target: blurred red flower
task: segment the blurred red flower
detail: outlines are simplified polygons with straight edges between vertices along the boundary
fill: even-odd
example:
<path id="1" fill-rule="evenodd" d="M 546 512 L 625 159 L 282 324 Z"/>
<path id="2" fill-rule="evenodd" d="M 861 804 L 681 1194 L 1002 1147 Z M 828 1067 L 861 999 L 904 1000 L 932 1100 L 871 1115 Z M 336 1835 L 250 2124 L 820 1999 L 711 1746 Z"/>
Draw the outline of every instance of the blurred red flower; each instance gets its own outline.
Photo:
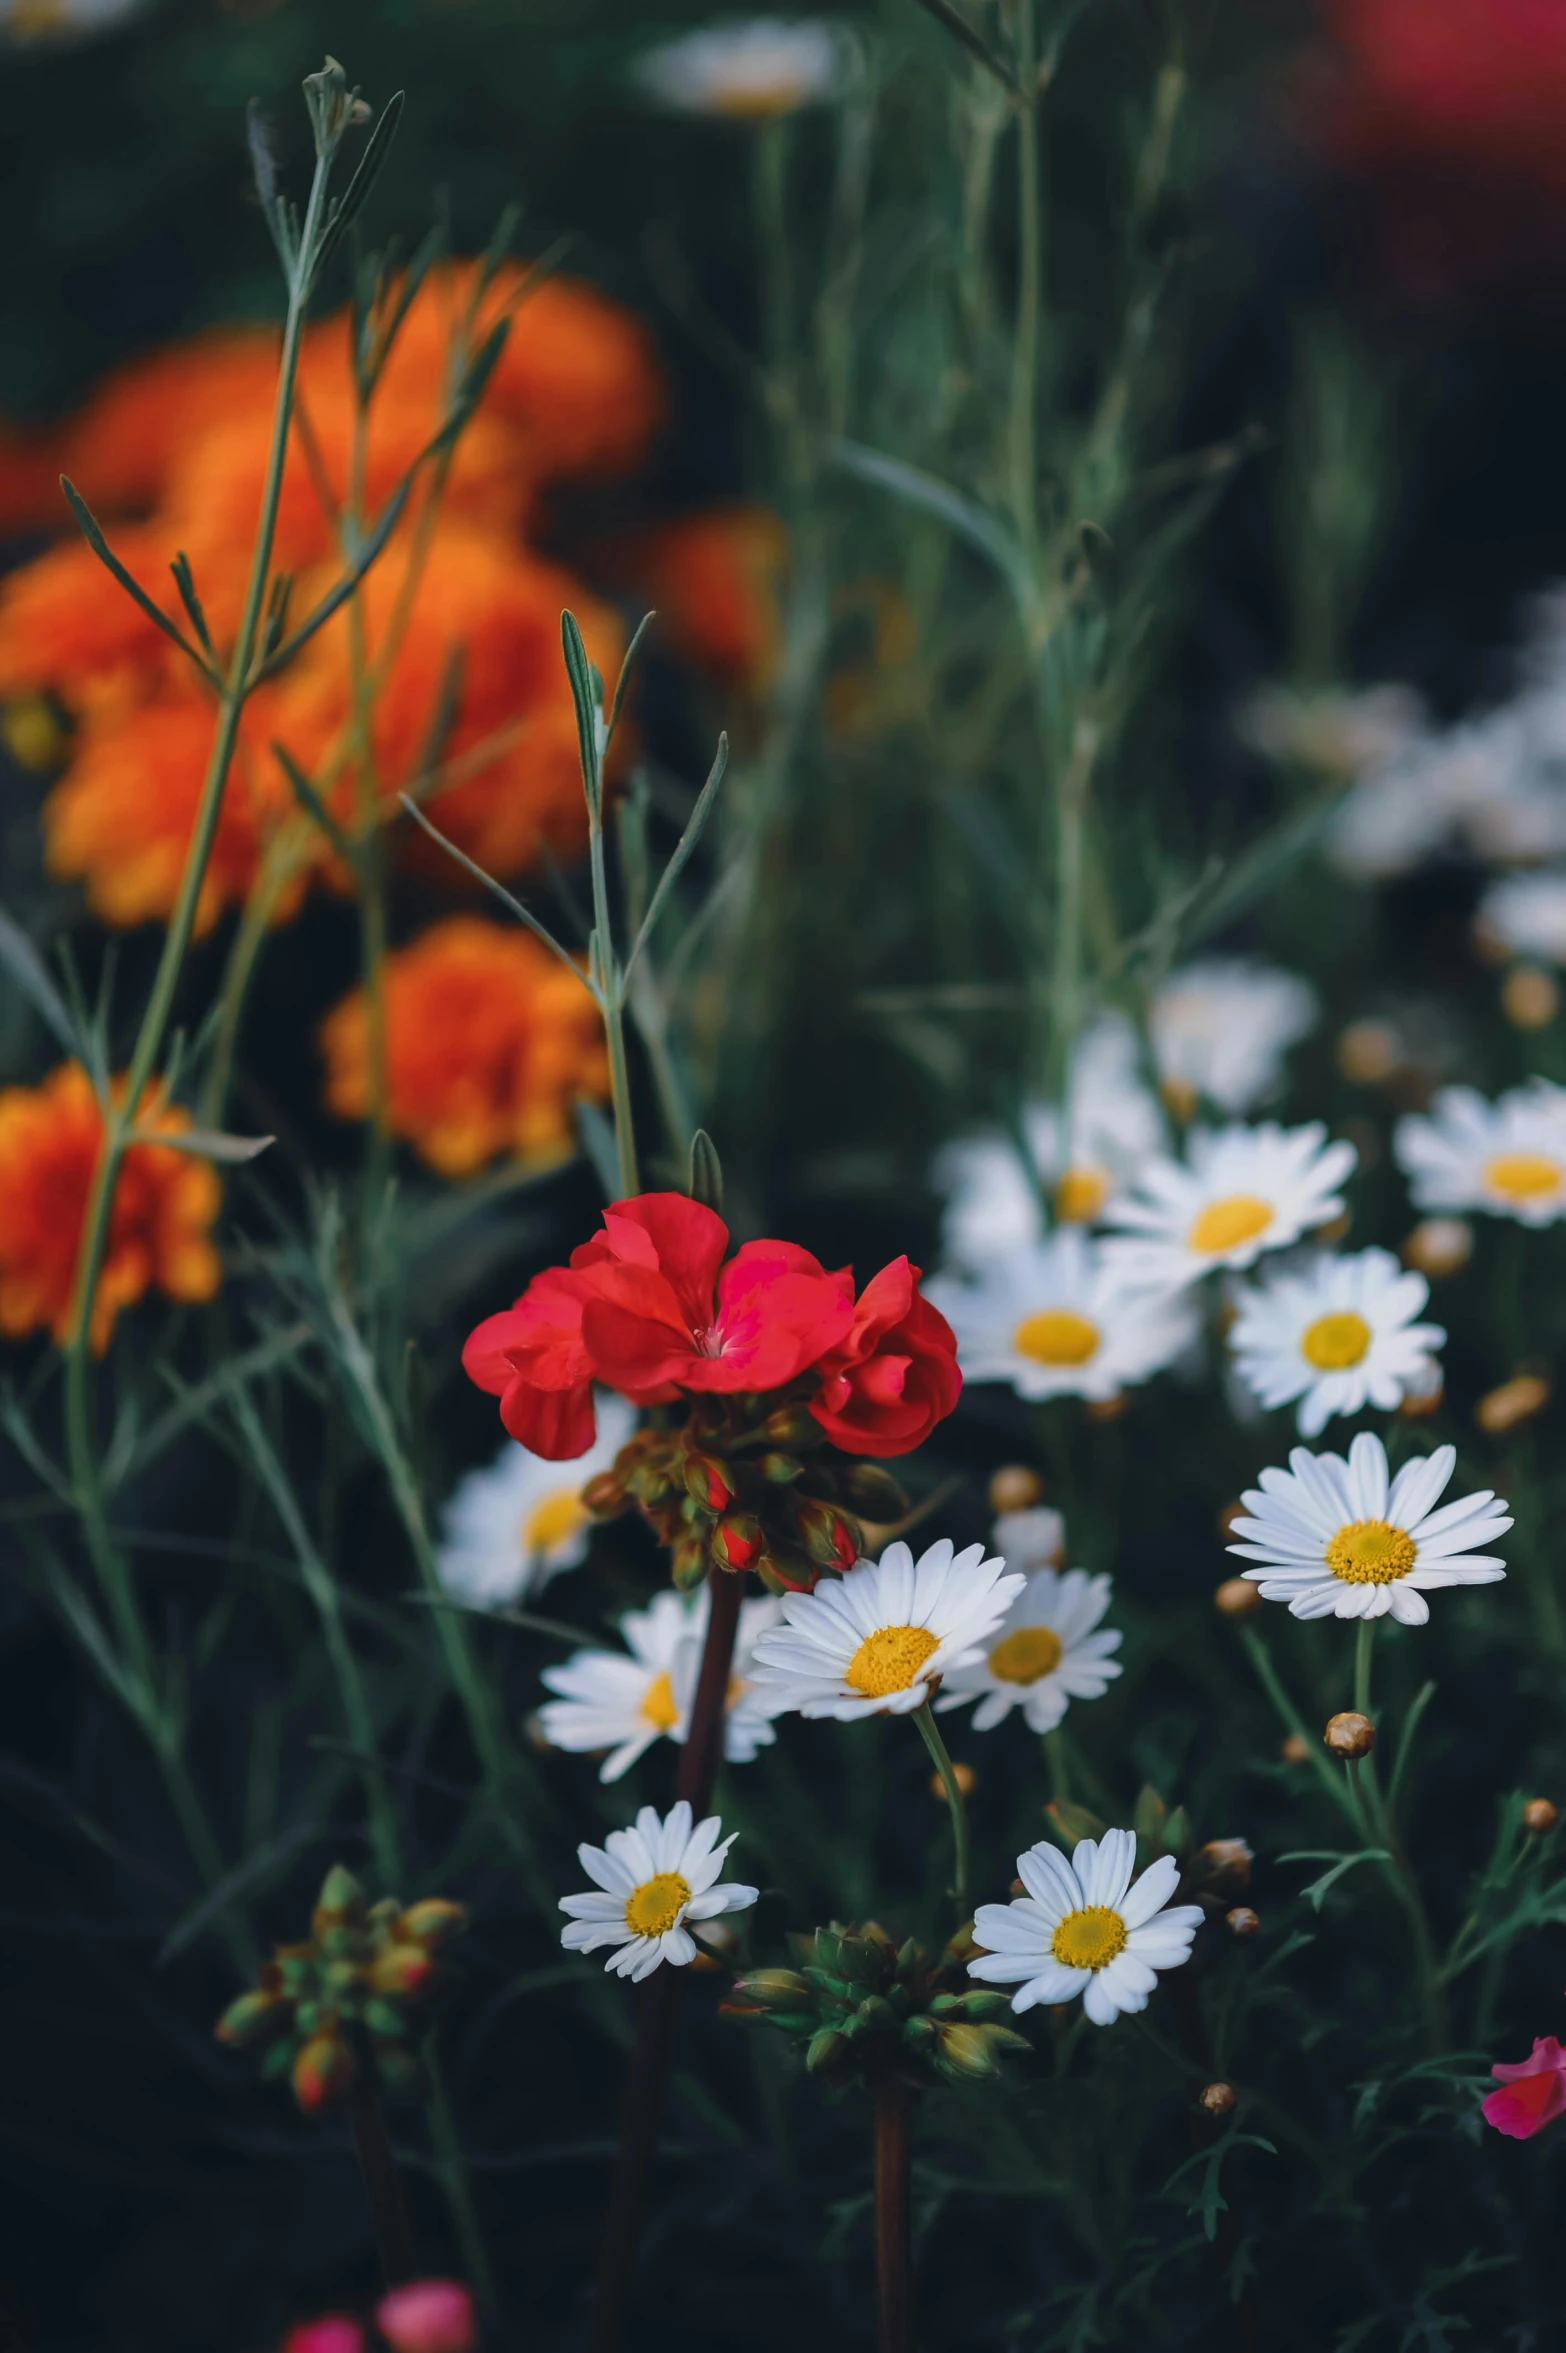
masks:
<path id="1" fill-rule="evenodd" d="M 1531 2137 L 1566 2109 L 1566 2052 L 1555 2037 L 1536 2038 L 1530 2058 L 1520 2063 L 1496 2063 L 1490 2071 L 1503 2087 L 1487 2096 L 1481 2106 L 1486 2121 L 1507 2136 L 1521 2139 Z"/>
<path id="2" fill-rule="evenodd" d="M 412 2282 L 391 2290 L 376 2307 L 375 2320 L 393 2353 L 471 2353 L 478 2340 L 474 2298 L 465 2286 L 449 2280 L 430 2279 Z"/>

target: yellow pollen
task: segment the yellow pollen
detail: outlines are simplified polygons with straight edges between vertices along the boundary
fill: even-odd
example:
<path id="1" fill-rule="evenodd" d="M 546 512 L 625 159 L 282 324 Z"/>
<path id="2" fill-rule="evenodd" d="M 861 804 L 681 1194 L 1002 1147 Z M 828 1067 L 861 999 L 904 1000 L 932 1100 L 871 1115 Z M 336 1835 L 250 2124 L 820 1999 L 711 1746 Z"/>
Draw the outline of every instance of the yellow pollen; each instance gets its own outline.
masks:
<path id="1" fill-rule="evenodd" d="M 546 1554 L 567 1541 L 588 1523 L 589 1515 L 582 1502 L 579 1487 L 558 1489 L 543 1497 L 526 1517 L 521 1528 L 522 1549 L 527 1556 Z"/>
<path id="2" fill-rule="evenodd" d="M 1005 1637 L 989 1654 L 989 1671 L 999 1680 L 1024 1685 L 1030 1684 L 1050 1673 L 1059 1665 L 1064 1647 L 1054 1630 L 1045 1626 L 1021 1627 Z"/>
<path id="3" fill-rule="evenodd" d="M 1504 1197 L 1523 1200 L 1542 1197 L 1561 1190 L 1564 1172 L 1559 1162 L 1545 1154 L 1522 1152 L 1500 1155 L 1490 1160 L 1484 1170 L 1484 1180 L 1490 1189 Z"/>
<path id="4" fill-rule="evenodd" d="M 670 1674 L 666 1670 L 660 1672 L 649 1685 L 640 1705 L 640 1714 L 661 1733 L 669 1733 L 677 1723 L 679 1711 L 674 1696 Z"/>
<path id="5" fill-rule="evenodd" d="M 1349 1524 L 1339 1530 L 1325 1549 L 1326 1566 L 1341 1580 L 1353 1584 L 1386 1584 L 1403 1578 L 1416 1565 L 1416 1547 L 1407 1532 L 1377 1518 Z"/>
<path id="6" fill-rule="evenodd" d="M 922 1666 L 938 1646 L 938 1638 L 927 1629 L 906 1624 L 877 1629 L 860 1643 L 845 1671 L 845 1681 L 864 1696 L 881 1697 L 910 1688 Z"/>
<path id="7" fill-rule="evenodd" d="M 625 1919 L 627 1927 L 640 1936 L 657 1937 L 666 1933 L 676 1925 L 683 1907 L 691 1900 L 692 1890 L 684 1877 L 675 1872 L 663 1872 L 640 1884 L 625 1901 Z"/>
<path id="8" fill-rule="evenodd" d="M 1254 1195 L 1236 1194 L 1211 1202 L 1199 1212 L 1188 1230 L 1187 1245 L 1192 1250 L 1205 1255 L 1219 1255 L 1260 1235 L 1273 1220 L 1274 1206 Z"/>
<path id="9" fill-rule="evenodd" d="M 1359 1364 L 1369 1350 L 1373 1335 L 1367 1321 L 1354 1310 L 1327 1313 L 1311 1323 L 1301 1338 L 1300 1349 L 1307 1362 L 1318 1370 L 1327 1371 L 1346 1369 Z"/>
<path id="10" fill-rule="evenodd" d="M 1086 1223 L 1095 1218 L 1103 1207 L 1110 1193 L 1110 1180 L 1104 1171 L 1091 1165 L 1068 1168 L 1059 1179 L 1054 1190 L 1054 1207 L 1057 1220 L 1064 1223 Z"/>
<path id="11" fill-rule="evenodd" d="M 1117 1911 L 1105 1905 L 1090 1905 L 1067 1914 L 1054 1930 L 1051 1942 L 1052 1956 L 1067 1967 L 1099 1971 L 1113 1961 L 1127 1945 L 1127 1932 L 1124 1921 Z"/>
<path id="12" fill-rule="evenodd" d="M 1045 1366 L 1073 1366 L 1085 1364 L 1096 1354 L 1102 1342 L 1098 1327 L 1087 1318 L 1069 1309 L 1045 1309 L 1025 1318 L 1015 1329 L 1012 1344 L 1015 1352 Z"/>

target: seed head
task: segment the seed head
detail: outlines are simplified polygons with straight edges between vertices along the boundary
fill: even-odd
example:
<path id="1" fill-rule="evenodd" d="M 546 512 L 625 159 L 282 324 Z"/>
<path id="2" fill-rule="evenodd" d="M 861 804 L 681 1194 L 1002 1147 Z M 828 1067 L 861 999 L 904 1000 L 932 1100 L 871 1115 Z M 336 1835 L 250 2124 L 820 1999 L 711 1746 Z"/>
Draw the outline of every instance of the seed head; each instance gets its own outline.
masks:
<path id="1" fill-rule="evenodd" d="M 1323 1741 L 1332 1754 L 1345 1760 L 1357 1760 L 1368 1756 L 1375 1747 L 1375 1728 L 1370 1718 L 1356 1711 L 1342 1711 L 1330 1718 L 1324 1730 Z"/>
<path id="2" fill-rule="evenodd" d="M 1033 1508 L 1042 1501 L 1044 1490 L 1042 1481 L 1036 1472 L 1026 1466 L 1013 1464 L 1000 1467 L 993 1475 L 989 1483 L 989 1505 L 996 1515 L 1012 1514 Z"/>
<path id="3" fill-rule="evenodd" d="M 1232 2085 L 1225 2081 L 1216 2081 L 1206 2085 L 1198 2096 L 1200 2106 L 1209 2114 L 1215 2116 L 1225 2116 L 1233 2112 L 1238 2098 Z"/>
<path id="4" fill-rule="evenodd" d="M 1523 1810 L 1522 1819 L 1524 1826 L 1529 1832 L 1539 1835 L 1547 1833 L 1555 1828 L 1558 1818 L 1557 1807 L 1547 1798 L 1537 1797 L 1528 1801 Z"/>
<path id="5" fill-rule="evenodd" d="M 1219 1612 L 1229 1618 L 1238 1619 L 1248 1616 L 1261 1606 L 1262 1598 L 1258 1587 L 1242 1576 L 1224 1580 L 1215 1590 L 1214 1603 Z"/>
<path id="6" fill-rule="evenodd" d="M 1248 1938 L 1256 1933 L 1261 1925 L 1259 1916 L 1255 1910 L 1248 1906 L 1236 1906 L 1225 1914 L 1225 1923 L 1232 1935 L 1241 1940 Z"/>

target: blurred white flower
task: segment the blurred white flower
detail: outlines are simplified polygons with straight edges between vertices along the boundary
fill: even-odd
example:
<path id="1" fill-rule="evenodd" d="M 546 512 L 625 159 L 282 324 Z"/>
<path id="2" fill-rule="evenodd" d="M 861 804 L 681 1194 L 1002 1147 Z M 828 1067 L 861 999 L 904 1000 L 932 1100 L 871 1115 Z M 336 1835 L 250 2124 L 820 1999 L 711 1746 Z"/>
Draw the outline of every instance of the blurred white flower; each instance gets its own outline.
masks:
<path id="1" fill-rule="evenodd" d="M 1406 685 L 1386 684 L 1364 689 L 1301 692 L 1275 685 L 1262 690 L 1241 710 L 1238 725 L 1241 736 L 1267 757 L 1336 778 L 1357 779 L 1389 763 L 1407 749 L 1428 726 L 1423 700 Z"/>
<path id="2" fill-rule="evenodd" d="M 608 1752 L 599 1775 L 604 1783 L 615 1781 L 660 1737 L 685 1741 L 709 1612 L 705 1587 L 691 1601 L 671 1587 L 655 1595 L 647 1610 L 627 1613 L 619 1622 L 626 1652 L 584 1648 L 560 1666 L 545 1669 L 541 1681 L 558 1696 L 539 1709 L 539 1727 L 550 1746 L 576 1753 Z M 750 1677 L 756 1639 L 779 1622 L 781 1604 L 768 1597 L 742 1603 L 726 1707 L 724 1753 L 730 1763 L 751 1762 L 759 1748 L 773 1743 L 772 1706 Z"/>
<path id="3" fill-rule="evenodd" d="M 1069 1864 L 1053 1845 L 1042 1841 L 1016 1860 L 1026 1895 L 1008 1904 L 980 1906 L 973 1931 L 982 1950 L 968 1965 L 968 1974 L 985 1982 L 1019 1985 L 1011 2000 L 1014 2011 L 1069 2001 L 1081 1992 L 1087 2017 L 1099 2026 L 1145 2008 L 1159 1972 L 1184 1964 L 1204 1915 L 1199 1906 L 1169 1906 L 1181 1873 L 1174 1856 L 1160 1856 L 1133 1882 L 1137 1841 L 1130 1830 L 1109 1829 L 1100 1840 L 1078 1841 Z"/>
<path id="4" fill-rule="evenodd" d="M 1072 1699 L 1098 1699 L 1122 1670 L 1112 1655 L 1123 1639 L 1118 1630 L 1097 1631 L 1111 1596 L 1111 1578 L 1075 1569 L 1062 1574 L 1045 1567 L 1032 1574 L 995 1633 L 985 1654 L 968 1666 L 951 1669 L 944 1679 L 938 1712 L 979 1701 L 971 1721 L 975 1731 L 988 1731 L 1020 1705 L 1030 1729 L 1041 1734 L 1057 1727 Z M 1008 1557 L 1010 1569 L 1022 1565 Z"/>
<path id="5" fill-rule="evenodd" d="M 751 1907 L 759 1898 L 757 1888 L 720 1880 L 735 1833 L 720 1842 L 721 1820 L 712 1816 L 694 1825 L 690 1803 L 680 1799 L 663 1818 L 651 1806 L 640 1809 L 633 1827 L 608 1833 L 603 1850 L 584 1843 L 577 1849 L 581 1866 L 595 1885 L 594 1892 L 560 1898 L 560 1908 L 571 1916 L 560 1940 L 567 1950 L 586 1952 L 613 1946 L 605 1969 L 640 1983 L 662 1963 L 687 1966 L 696 1956 L 696 1945 L 683 1924 Z"/>
<path id="6" fill-rule="evenodd" d="M 43 40 L 69 41 L 88 39 L 97 34 L 111 30 L 140 12 L 147 0 L 0 0 L 0 33 L 18 41 Z"/>
<path id="7" fill-rule="evenodd" d="M 642 55 L 636 70 L 645 90 L 663 105 L 678 111 L 745 119 L 775 118 L 832 97 L 844 82 L 849 45 L 843 28 L 829 21 L 757 18 L 722 22 L 659 45 Z"/>
<path id="8" fill-rule="evenodd" d="M 1543 1227 L 1566 1214 L 1566 1089 L 1537 1078 L 1489 1103 L 1471 1087 L 1447 1087 L 1436 1094 L 1429 1114 L 1404 1116 L 1394 1129 L 1394 1155 L 1410 1181 L 1411 1196 L 1417 1209 L 1445 1211 L 1481 1210 L 1497 1216 L 1509 1216 L 1530 1227 Z"/>
<path id="9" fill-rule="evenodd" d="M 756 1646 L 754 1676 L 778 1712 L 796 1710 L 808 1718 L 854 1719 L 877 1713 L 909 1713 L 926 1703 L 935 1680 L 976 1658 L 1026 1582 L 977 1544 L 958 1554 L 948 1538 L 926 1549 L 916 1564 L 906 1542 L 889 1544 L 878 1563 L 860 1562 L 838 1580 L 824 1580 L 809 1594 L 786 1595 L 781 1606 L 786 1623 L 763 1635 Z"/>
<path id="10" fill-rule="evenodd" d="M 1486 945 L 1492 944 L 1511 955 L 1537 958 L 1566 965 L 1566 869 L 1549 871 L 1523 872 L 1494 883 L 1481 900 L 1475 919 L 1475 931 Z"/>
<path id="11" fill-rule="evenodd" d="M 1320 1257 L 1302 1270 L 1278 1269 L 1259 1286 L 1241 1290 L 1239 1312 L 1227 1336 L 1240 1376 L 1262 1405 L 1274 1407 L 1298 1400 L 1297 1426 L 1304 1437 L 1317 1437 L 1331 1416 L 1358 1414 L 1367 1404 L 1389 1412 L 1407 1395 L 1421 1396 L 1439 1376 L 1432 1354 L 1446 1341 L 1443 1328 L 1414 1321 L 1428 1301 L 1429 1287 L 1422 1273 L 1404 1271 L 1390 1252 L 1375 1248 L 1352 1254 Z"/>
<path id="12" fill-rule="evenodd" d="M 959 1364 L 968 1382 L 1004 1382 L 1030 1402 L 1069 1394 L 1104 1402 L 1169 1365 L 1195 1336 L 1196 1314 L 1186 1304 L 1161 1297 L 1129 1297 L 1111 1278 L 1106 1245 L 1069 1226 L 1047 1240 L 989 1260 L 968 1283 L 940 1277 L 926 1285 L 926 1294 L 948 1320 L 957 1336 Z"/>
<path id="13" fill-rule="evenodd" d="M 1123 1231 L 1107 1236 L 1102 1245 L 1104 1268 L 1113 1285 L 1122 1292 L 1175 1289 L 1220 1268 L 1244 1269 L 1264 1252 L 1282 1247 L 1340 1215 L 1345 1205 L 1337 1189 L 1355 1169 L 1357 1154 L 1345 1141 L 1327 1142 L 1325 1125 L 1315 1122 L 1287 1130 L 1274 1123 L 1190 1132 L 1185 1163 L 1162 1159 L 1144 1170 L 1138 1189 L 1112 1205 L 1107 1222 Z"/>
<path id="14" fill-rule="evenodd" d="M 1497 1582 L 1506 1575 L 1502 1560 L 1469 1550 L 1503 1535 L 1514 1522 L 1487 1489 L 1435 1510 L 1455 1466 L 1456 1450 L 1449 1445 L 1406 1463 L 1391 1481 L 1384 1445 L 1370 1433 L 1355 1438 L 1348 1457 L 1293 1450 L 1288 1471 L 1270 1467 L 1242 1500 L 1247 1517 L 1233 1519 L 1230 1551 L 1262 1566 L 1242 1572 L 1267 1599 L 1285 1601 L 1296 1618 L 1372 1618 L 1389 1613 L 1408 1626 L 1427 1623 L 1426 1588 Z"/>
<path id="15" fill-rule="evenodd" d="M 1315 994 L 1302 978 L 1279 969 L 1246 959 L 1210 959 L 1178 971 L 1155 996 L 1150 1013 L 1150 1030 L 1160 1084 L 1167 1101 L 1184 1118 L 1203 1100 L 1232 1115 L 1248 1111 L 1277 1083 L 1286 1051 L 1313 1027 L 1318 1010 Z"/>
<path id="16" fill-rule="evenodd" d="M 1025 1572 L 1062 1566 L 1065 1555 L 1065 1522 L 1062 1514 L 1050 1506 L 1041 1505 L 996 1515 L 992 1536 L 995 1550 L 1005 1558 L 1009 1567 Z"/>
<path id="17" fill-rule="evenodd" d="M 452 1596 L 479 1607 L 514 1603 L 540 1591 L 551 1578 L 586 1558 L 592 1523 L 580 1496 L 588 1481 L 609 1468 L 636 1430 L 637 1409 L 615 1393 L 600 1390 L 596 1396 L 597 1436 L 589 1452 L 568 1462 L 548 1461 L 509 1440 L 491 1465 L 464 1476 L 444 1507 L 436 1567 L 442 1585 Z"/>

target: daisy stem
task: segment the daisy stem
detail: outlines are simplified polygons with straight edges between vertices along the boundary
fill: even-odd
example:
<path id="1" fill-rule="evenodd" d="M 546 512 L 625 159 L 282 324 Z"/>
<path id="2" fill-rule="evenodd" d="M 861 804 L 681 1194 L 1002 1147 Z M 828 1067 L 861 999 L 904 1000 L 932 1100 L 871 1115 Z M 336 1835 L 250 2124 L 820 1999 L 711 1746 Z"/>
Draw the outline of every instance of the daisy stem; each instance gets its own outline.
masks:
<path id="1" fill-rule="evenodd" d="M 953 1763 L 926 1700 L 911 1718 L 919 1731 L 940 1778 L 946 1794 L 952 1827 L 954 1861 L 952 1894 L 957 1907 L 959 1926 L 969 1919 L 969 1841 L 965 1802 Z"/>
<path id="2" fill-rule="evenodd" d="M 911 2170 L 915 2093 L 893 2077 L 878 2083 L 875 2093 L 874 2166 L 875 2227 L 879 2318 L 878 2353 L 910 2353 L 912 2342 Z"/>
<path id="3" fill-rule="evenodd" d="M 1319 1740 L 1311 1739 L 1301 1715 L 1292 1703 L 1277 1674 L 1263 1640 L 1253 1627 L 1240 1627 L 1240 1639 L 1262 1685 L 1286 1729 L 1300 1740 L 1322 1786 L 1335 1805 L 1347 1812 L 1358 1828 L 1361 1820 L 1352 1794 L 1332 1765 Z"/>
<path id="4" fill-rule="evenodd" d="M 1379 1839 L 1391 1860 L 1389 1874 L 1408 1914 L 1428 2038 L 1434 2054 L 1447 2049 L 1450 2039 L 1449 2019 L 1431 1932 L 1422 1898 L 1390 1805 L 1381 1787 L 1373 1752 L 1360 1760 L 1353 1770 L 1371 1834 Z M 1364 1618 L 1357 1627 L 1353 1702 L 1357 1712 L 1371 1716 L 1373 1650 L 1376 1621 Z"/>
<path id="5" fill-rule="evenodd" d="M 356 2078 L 349 2097 L 349 2110 L 356 2151 L 371 2209 L 382 2270 L 388 2289 L 415 2277 L 412 2237 L 401 2183 L 376 2090 L 360 2076 Z"/>

